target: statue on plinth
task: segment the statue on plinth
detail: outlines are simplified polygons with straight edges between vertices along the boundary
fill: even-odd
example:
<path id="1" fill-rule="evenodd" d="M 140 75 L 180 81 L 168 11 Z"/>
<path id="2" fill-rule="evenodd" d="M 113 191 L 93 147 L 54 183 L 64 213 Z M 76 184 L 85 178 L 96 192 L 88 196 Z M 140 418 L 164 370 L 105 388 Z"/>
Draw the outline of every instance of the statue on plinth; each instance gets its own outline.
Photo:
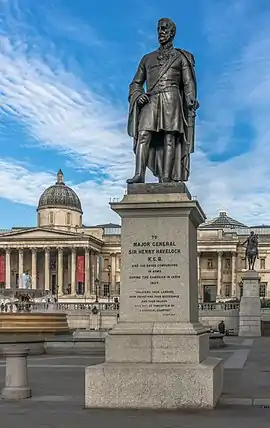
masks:
<path id="1" fill-rule="evenodd" d="M 259 258 L 258 247 L 258 236 L 252 231 L 251 231 L 249 236 L 242 245 L 243 246 L 247 245 L 246 246 L 245 259 L 249 260 L 248 261 L 249 270 L 254 270 L 254 269 L 256 258 L 258 259 Z"/>
<path id="2" fill-rule="evenodd" d="M 128 123 L 128 133 L 134 140 L 133 148 L 136 158 L 136 168 L 134 177 L 127 180 L 127 184 L 144 183 L 147 166 L 161 183 L 188 181 L 190 170 L 190 155 L 194 150 L 194 132 L 196 111 L 198 107 L 194 57 L 191 53 L 173 46 L 173 42 L 176 32 L 176 24 L 167 18 L 161 18 L 158 23 L 158 39 L 160 46 L 157 50 L 145 55 L 141 60 L 135 75 L 130 85 L 129 92 L 129 101 L 130 105 Z M 146 92 L 143 88 L 146 83 Z"/>

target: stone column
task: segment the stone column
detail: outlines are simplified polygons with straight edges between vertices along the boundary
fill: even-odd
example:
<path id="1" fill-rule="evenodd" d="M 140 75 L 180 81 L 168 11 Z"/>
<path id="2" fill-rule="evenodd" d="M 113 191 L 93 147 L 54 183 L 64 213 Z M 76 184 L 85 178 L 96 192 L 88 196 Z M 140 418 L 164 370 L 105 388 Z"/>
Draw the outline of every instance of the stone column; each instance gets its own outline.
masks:
<path id="1" fill-rule="evenodd" d="M 110 279 L 111 289 L 110 293 L 113 295 L 117 294 L 116 293 L 116 255 L 117 254 L 113 253 L 111 255 L 111 266 Z"/>
<path id="2" fill-rule="evenodd" d="M 71 284 L 71 252 L 69 252 L 68 255 L 68 283 L 67 285 Z"/>
<path id="3" fill-rule="evenodd" d="M 93 295 L 95 294 L 95 287 L 94 283 L 95 277 L 94 279 L 93 262 L 93 252 L 94 251 L 90 250 L 89 257 L 89 261 L 90 267 L 89 265 L 90 285 L 90 294 Z"/>
<path id="4" fill-rule="evenodd" d="M 236 264 L 237 258 L 236 260 L 237 255 L 234 251 L 232 254 L 232 286 L 231 293 L 232 297 L 236 297 L 237 293 L 237 268 Z"/>
<path id="5" fill-rule="evenodd" d="M 71 294 L 74 295 L 76 294 L 76 257 L 77 251 L 76 253 L 76 248 L 72 248 L 71 259 Z"/>
<path id="6" fill-rule="evenodd" d="M 200 262 L 201 252 L 197 252 L 197 275 L 198 293 L 198 301 L 201 302 L 203 301 L 203 293 L 201 285 L 200 265 Z"/>
<path id="7" fill-rule="evenodd" d="M 31 250 L 32 254 L 32 261 L 31 266 L 32 264 L 31 271 L 32 285 L 32 289 L 36 289 L 37 287 L 37 252 L 36 248 L 32 248 Z"/>
<path id="8" fill-rule="evenodd" d="M 27 356 L 30 349 L 22 348 L 11 347 L 3 349 L 3 353 L 6 359 L 6 365 L 5 386 L 2 392 L 2 398 L 9 400 L 20 400 L 25 399 L 31 397 L 31 390 L 28 385 L 27 366 Z"/>
<path id="9" fill-rule="evenodd" d="M 222 255 L 223 253 L 219 251 L 218 253 L 218 257 L 217 274 L 217 297 L 221 297 L 222 295 Z"/>
<path id="10" fill-rule="evenodd" d="M 89 296 L 91 294 L 90 287 L 90 268 L 89 263 L 90 265 L 89 250 L 90 250 L 89 248 L 85 248 L 85 287 L 84 293 Z"/>
<path id="11" fill-rule="evenodd" d="M 19 263 L 18 274 L 19 288 L 21 288 L 22 284 L 22 275 L 24 272 L 24 251 L 21 247 L 19 250 Z"/>
<path id="12" fill-rule="evenodd" d="M 6 289 L 10 289 L 11 287 L 11 280 L 10 276 L 11 272 L 10 261 L 10 249 L 8 248 L 6 249 L 5 258 L 5 287 Z"/>
<path id="13" fill-rule="evenodd" d="M 57 272 L 57 280 L 58 292 L 59 294 L 63 294 L 63 248 L 58 248 L 58 255 Z"/>
<path id="14" fill-rule="evenodd" d="M 45 273 L 44 278 L 45 286 L 45 290 L 50 290 L 50 249 L 48 248 L 45 249 L 44 265 L 44 269 Z"/>
<path id="15" fill-rule="evenodd" d="M 100 273 L 98 269 L 97 260 L 97 253 L 95 253 L 94 256 L 94 274 L 95 282 L 97 278 L 99 281 L 99 294 L 100 292 L 101 283 L 100 280 Z M 96 287 L 95 285 L 95 289 L 96 291 Z"/>

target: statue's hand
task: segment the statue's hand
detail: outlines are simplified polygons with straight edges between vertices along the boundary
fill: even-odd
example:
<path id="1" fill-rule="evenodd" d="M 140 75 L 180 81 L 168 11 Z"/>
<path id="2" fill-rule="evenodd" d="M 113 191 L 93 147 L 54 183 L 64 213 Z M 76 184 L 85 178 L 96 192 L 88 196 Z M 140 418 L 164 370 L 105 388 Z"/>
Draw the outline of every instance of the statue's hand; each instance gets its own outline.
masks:
<path id="1" fill-rule="evenodd" d="M 142 107 L 149 102 L 149 98 L 148 95 L 144 94 L 143 94 L 139 96 L 137 100 L 137 103 L 139 107 Z"/>
<path id="2" fill-rule="evenodd" d="M 196 111 L 199 107 L 199 102 L 196 100 L 190 99 L 192 100 L 189 100 L 188 104 L 188 108 L 189 110 L 193 110 L 195 113 Z"/>

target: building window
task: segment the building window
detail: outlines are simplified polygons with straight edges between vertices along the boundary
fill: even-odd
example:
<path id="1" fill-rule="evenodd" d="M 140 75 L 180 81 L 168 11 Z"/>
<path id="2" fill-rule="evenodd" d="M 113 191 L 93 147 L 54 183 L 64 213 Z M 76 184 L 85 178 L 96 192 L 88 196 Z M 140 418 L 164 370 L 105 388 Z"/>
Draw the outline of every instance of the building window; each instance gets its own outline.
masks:
<path id="1" fill-rule="evenodd" d="M 226 297 L 231 297 L 231 285 L 229 284 L 225 284 L 224 289 L 225 297 L 228 298 Z"/>
<path id="2" fill-rule="evenodd" d="M 104 283 L 103 289 L 103 293 L 104 297 L 109 296 L 110 294 L 110 286 L 107 282 L 105 285 Z"/>
<path id="3" fill-rule="evenodd" d="M 261 298 L 265 298 L 267 293 L 266 294 L 267 290 L 267 283 L 260 283 L 260 296 Z"/>
<path id="4" fill-rule="evenodd" d="M 71 225 L 71 213 L 67 213 L 67 225 Z"/>
<path id="5" fill-rule="evenodd" d="M 242 269 L 246 269 L 246 258 L 242 258 Z"/>
<path id="6" fill-rule="evenodd" d="M 207 269 L 211 269 L 209 270 L 213 269 L 213 261 L 210 257 L 207 261 Z"/>
<path id="7" fill-rule="evenodd" d="M 110 259 L 106 258 L 104 260 L 104 270 L 108 270 L 109 264 L 109 260 Z"/>
<path id="8" fill-rule="evenodd" d="M 261 270 L 265 270 L 265 258 L 260 258 L 260 268 Z"/>
<path id="9" fill-rule="evenodd" d="M 226 258 L 224 262 L 224 266 L 225 270 L 230 270 L 231 266 L 231 262 L 230 258 Z"/>
<path id="10" fill-rule="evenodd" d="M 49 223 L 52 224 L 54 223 L 54 216 L 53 212 L 50 212 L 49 215 Z"/>

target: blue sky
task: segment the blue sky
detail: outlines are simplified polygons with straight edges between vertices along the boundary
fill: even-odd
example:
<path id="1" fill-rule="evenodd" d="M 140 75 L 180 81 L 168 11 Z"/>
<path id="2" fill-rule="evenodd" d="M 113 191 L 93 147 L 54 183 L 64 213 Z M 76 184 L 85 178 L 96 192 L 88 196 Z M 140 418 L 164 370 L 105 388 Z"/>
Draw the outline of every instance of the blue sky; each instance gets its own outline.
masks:
<path id="1" fill-rule="evenodd" d="M 72 186 L 81 198 L 84 211 L 84 223 L 89 225 L 119 220 L 108 205 L 110 198 L 123 196 L 125 180 L 133 174 L 134 162 L 131 139 L 126 135 L 127 99 L 128 86 L 142 55 L 156 48 L 156 22 L 161 17 L 171 17 L 177 24 L 176 46 L 189 50 L 195 55 L 200 105 L 197 119 L 196 140 L 196 152 L 192 158 L 191 180 L 188 185 L 193 195 L 197 196 L 208 217 L 216 216 L 219 210 L 227 210 L 230 215 L 247 224 L 270 223 L 270 25 L 270 4 L 268 0 L 172 0 L 168 3 L 161 0 L 118 0 L 101 2 L 82 0 L 0 0 L 0 228 L 8 228 L 16 225 L 27 226 L 36 225 L 36 208 L 41 192 L 55 181 L 56 172 L 60 167 L 64 171 L 66 183 Z"/>

